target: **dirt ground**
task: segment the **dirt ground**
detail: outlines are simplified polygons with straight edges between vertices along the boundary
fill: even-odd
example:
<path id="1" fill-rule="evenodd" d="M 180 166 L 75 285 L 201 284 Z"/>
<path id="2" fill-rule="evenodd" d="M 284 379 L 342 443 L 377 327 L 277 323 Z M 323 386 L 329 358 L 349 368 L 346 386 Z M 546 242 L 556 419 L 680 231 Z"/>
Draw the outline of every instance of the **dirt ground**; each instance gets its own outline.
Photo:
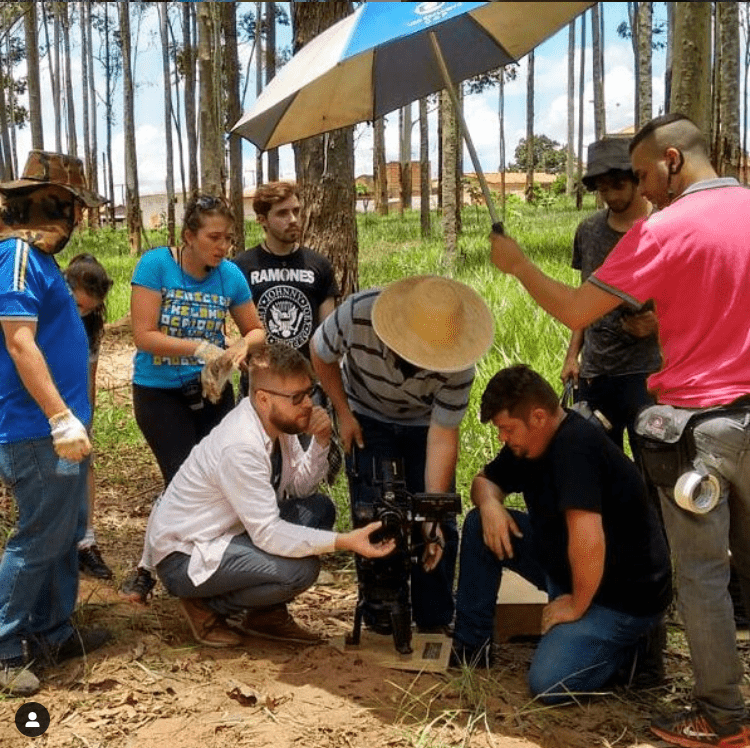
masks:
<path id="1" fill-rule="evenodd" d="M 329 645 L 299 647 L 248 637 L 242 647 L 222 651 L 195 645 L 175 601 L 158 585 L 149 606 L 134 606 L 118 597 L 117 586 L 138 560 L 151 501 L 161 488 L 157 470 L 148 450 L 122 448 L 97 454 L 98 504 L 95 523 L 101 550 L 117 576 L 112 583 L 81 580 L 79 624 L 109 627 L 114 640 L 84 661 L 75 661 L 47 674 L 42 691 L 27 700 L 41 703 L 51 712 L 51 726 L 44 736 L 31 740 L 18 734 L 12 718 L 22 699 L 0 700 L 0 746 L 11 748 L 33 745 L 55 748 L 200 748 L 226 747 L 323 748 L 440 748 L 459 745 L 474 748 L 592 748 L 597 747 L 646 748 L 666 745 L 649 738 L 648 721 L 654 713 L 684 706 L 689 694 L 690 669 L 678 627 L 671 632 L 668 661 L 669 685 L 646 692 L 621 691 L 563 708 L 546 709 L 530 700 L 523 680 L 533 649 L 530 644 L 510 643 L 501 647 L 498 665 L 487 675 L 471 671 L 421 674 L 380 667 L 358 652 L 343 652 Z M 301 623 L 332 638 L 350 630 L 356 597 L 352 559 L 338 554 L 326 559 L 319 583 L 293 603 L 290 610 Z M 105 338 L 98 378 L 100 404 L 106 396 L 127 405 L 132 347 L 126 327 L 113 327 Z M 6 494 L 0 497 L 0 516 L 8 517 L 12 507 Z"/>

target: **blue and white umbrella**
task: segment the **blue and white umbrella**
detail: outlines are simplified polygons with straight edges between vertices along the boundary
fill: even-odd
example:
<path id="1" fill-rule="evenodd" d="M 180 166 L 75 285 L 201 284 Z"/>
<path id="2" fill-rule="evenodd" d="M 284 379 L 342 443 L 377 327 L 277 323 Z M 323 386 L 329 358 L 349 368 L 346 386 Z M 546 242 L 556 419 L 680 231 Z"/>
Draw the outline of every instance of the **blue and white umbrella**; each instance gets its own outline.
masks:
<path id="1" fill-rule="evenodd" d="M 368 2 L 309 42 L 282 69 L 232 130 L 264 150 L 363 121 L 370 121 L 426 95 L 445 88 L 455 97 L 453 82 L 462 81 L 517 60 L 595 3 L 585 2 Z M 460 122 L 477 174 L 481 175 L 481 169 L 464 122 Z M 488 205 L 494 214 L 490 199 Z"/>

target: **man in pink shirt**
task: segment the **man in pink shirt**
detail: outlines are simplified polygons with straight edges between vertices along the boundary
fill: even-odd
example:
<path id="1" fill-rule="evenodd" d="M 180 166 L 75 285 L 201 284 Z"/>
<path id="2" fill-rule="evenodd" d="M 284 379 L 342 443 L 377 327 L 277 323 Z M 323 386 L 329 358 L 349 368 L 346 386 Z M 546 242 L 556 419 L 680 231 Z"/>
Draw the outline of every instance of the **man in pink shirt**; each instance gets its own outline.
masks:
<path id="1" fill-rule="evenodd" d="M 624 301 L 637 305 L 654 298 L 664 361 L 663 368 L 649 378 L 649 387 L 663 411 L 684 423 L 697 412 L 700 421 L 692 430 L 694 464 L 709 464 L 714 471 L 719 494 L 717 507 L 699 514 L 677 506 L 673 486 L 659 488 L 663 515 L 677 574 L 678 606 L 685 624 L 695 677 L 695 709 L 653 721 L 651 730 L 665 741 L 682 746 L 750 747 L 750 722 L 740 687 L 744 668 L 737 651 L 732 601 L 728 591 L 730 552 L 739 577 L 746 609 L 750 600 L 750 406 L 743 406 L 750 391 L 750 192 L 732 178 L 719 178 L 710 162 L 704 138 L 693 122 L 678 113 L 653 119 L 638 132 L 630 144 L 631 162 L 641 192 L 659 211 L 633 227 L 589 279 L 576 289 L 546 276 L 525 257 L 514 239 L 492 232 L 492 262 L 503 272 L 515 276 L 546 311 L 574 330 L 583 328 Z M 724 411 L 706 415 L 704 409 L 733 405 Z"/>

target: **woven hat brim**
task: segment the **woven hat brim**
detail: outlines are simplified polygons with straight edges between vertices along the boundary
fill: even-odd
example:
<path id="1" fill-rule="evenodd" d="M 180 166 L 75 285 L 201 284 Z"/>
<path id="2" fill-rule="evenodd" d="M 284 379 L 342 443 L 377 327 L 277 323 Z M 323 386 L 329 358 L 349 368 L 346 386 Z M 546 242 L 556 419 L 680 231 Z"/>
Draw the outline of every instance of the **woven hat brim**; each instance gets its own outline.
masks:
<path id="1" fill-rule="evenodd" d="M 405 319 L 405 298 L 411 289 L 421 281 L 434 276 L 425 275 L 406 278 L 388 285 L 383 289 L 373 305 L 372 322 L 375 333 L 382 342 L 406 361 L 424 370 L 446 373 L 463 371 L 474 365 L 489 349 L 494 339 L 494 322 L 491 312 L 480 295 L 467 285 L 448 279 L 462 299 L 463 317 L 455 337 L 457 342 L 449 347 L 437 347 L 429 345 L 412 331 Z"/>

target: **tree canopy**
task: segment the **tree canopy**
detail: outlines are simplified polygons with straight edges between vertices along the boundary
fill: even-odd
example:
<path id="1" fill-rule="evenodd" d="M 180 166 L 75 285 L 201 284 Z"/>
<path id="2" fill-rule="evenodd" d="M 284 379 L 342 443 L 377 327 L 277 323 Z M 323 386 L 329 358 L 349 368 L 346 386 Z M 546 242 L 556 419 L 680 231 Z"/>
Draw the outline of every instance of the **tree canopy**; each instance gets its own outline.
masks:
<path id="1" fill-rule="evenodd" d="M 552 174 L 564 174 L 566 169 L 567 155 L 565 146 L 545 135 L 539 135 L 533 137 L 533 164 L 534 170 Z M 509 168 L 519 171 L 525 171 L 527 167 L 527 138 L 521 138 L 514 152 L 515 162 Z"/>

